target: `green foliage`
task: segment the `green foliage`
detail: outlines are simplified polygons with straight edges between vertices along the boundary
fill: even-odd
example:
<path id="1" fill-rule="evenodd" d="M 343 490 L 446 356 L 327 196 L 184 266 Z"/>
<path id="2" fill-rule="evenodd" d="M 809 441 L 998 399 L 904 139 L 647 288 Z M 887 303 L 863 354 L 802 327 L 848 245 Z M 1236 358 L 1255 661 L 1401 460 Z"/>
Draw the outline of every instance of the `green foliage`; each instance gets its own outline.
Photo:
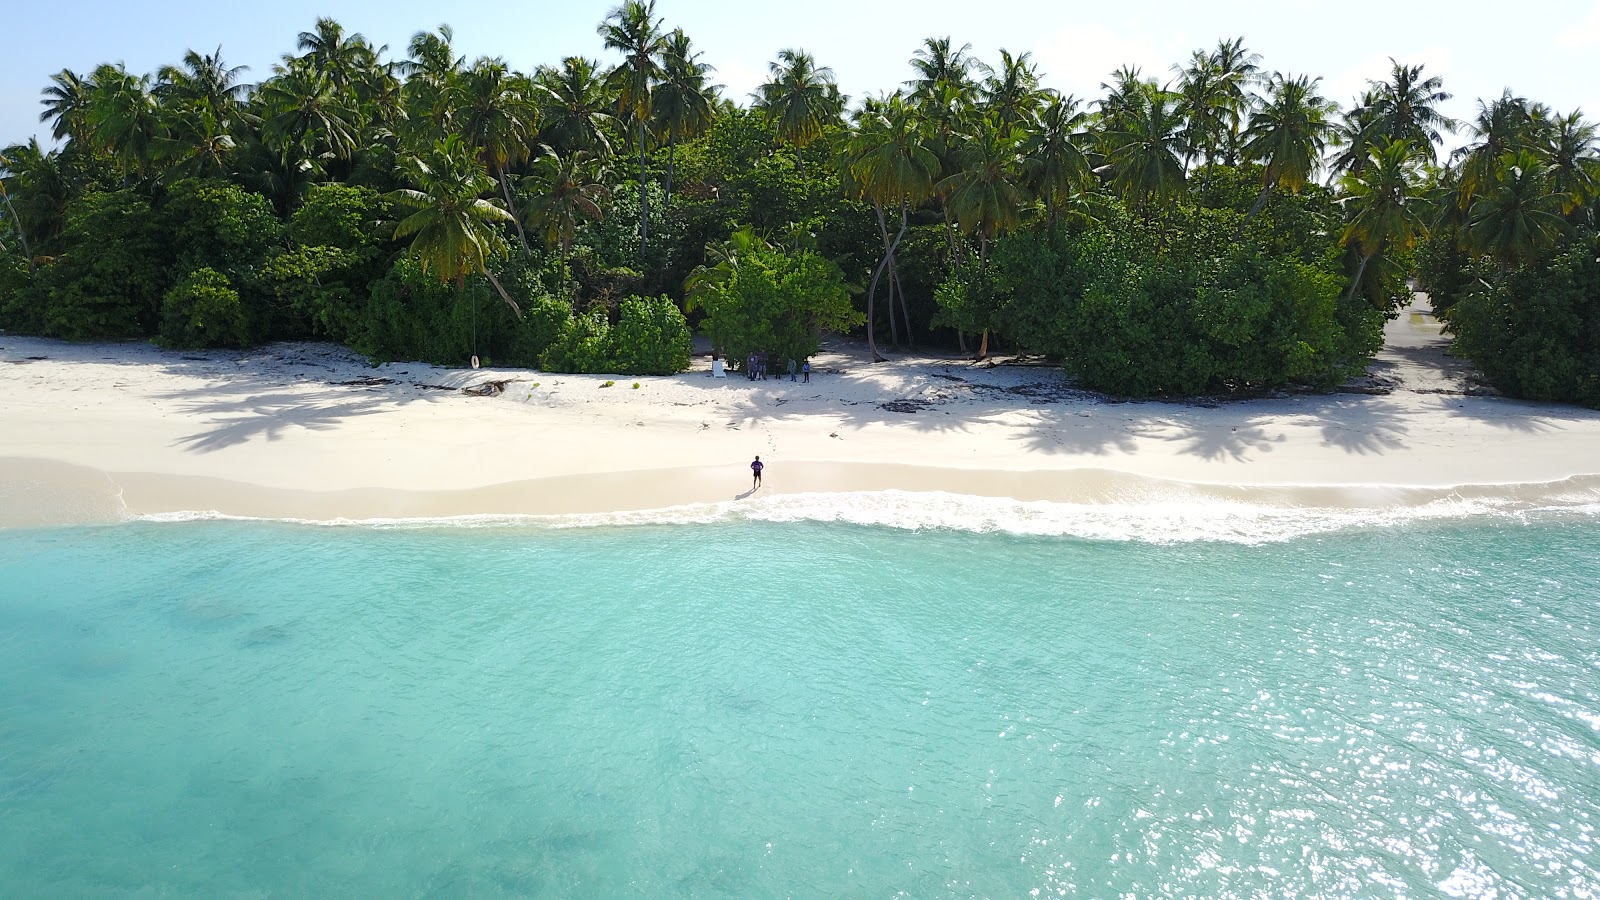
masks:
<path id="1" fill-rule="evenodd" d="M 355 349 L 377 360 L 418 360 L 440 365 L 462 365 L 473 355 L 500 365 L 532 367 L 569 318 L 571 313 L 565 301 L 540 292 L 517 298 L 524 314 L 518 319 L 481 276 L 466 277 L 462 288 L 440 283 L 414 259 L 404 256 L 375 284 L 356 328 Z M 502 282 L 509 292 L 520 293 L 524 284 Z"/>
<path id="2" fill-rule="evenodd" d="M 250 316 L 226 276 L 210 268 L 201 268 L 191 272 L 164 296 L 158 344 L 172 349 L 194 349 L 214 347 L 246 347 L 252 342 Z"/>
<path id="3" fill-rule="evenodd" d="M 612 359 L 610 325 L 604 310 L 594 310 L 587 314 L 571 317 L 564 325 L 559 336 L 541 355 L 539 360 L 541 368 L 553 372 L 589 374 L 607 372 L 611 367 Z"/>
<path id="4" fill-rule="evenodd" d="M 652 298 L 632 298 L 621 303 L 619 322 L 612 332 L 614 372 L 627 375 L 662 375 L 673 374 L 689 369 L 691 352 L 691 333 L 683 314 L 670 298 L 663 296 Z"/>
<path id="5" fill-rule="evenodd" d="M 971 331 L 991 328 L 1029 349 L 1060 359 L 1087 387 L 1125 396 L 1186 395 L 1243 388 L 1258 389 L 1293 383 L 1329 386 L 1360 368 L 1375 349 L 1383 318 L 1358 304 L 1347 310 L 1341 296 L 1342 280 L 1327 267 L 1302 262 L 1295 253 L 1271 253 L 1258 246 L 1221 241 L 1237 215 L 1175 209 L 1151 226 L 1128 220 L 1047 234 L 1025 233 L 1000 240 L 986 269 L 971 265 L 952 274 L 937 292 L 947 322 Z M 1172 250 L 1160 250 L 1153 229 L 1164 229 Z"/>
<path id="6" fill-rule="evenodd" d="M 1477 281 L 1448 312 L 1448 325 L 1455 336 L 1453 351 L 1475 362 L 1495 386 L 1511 395 L 1537 401 L 1573 402 L 1600 409 L 1600 260 L 1600 240 L 1591 232 L 1568 242 L 1547 266 L 1531 266 L 1513 270 L 1491 281 Z"/>
<path id="7" fill-rule="evenodd" d="M 56 262 L 37 273 L 35 288 L 41 291 L 32 302 L 43 303 L 41 334 L 73 340 L 121 339 L 153 335 L 159 320 L 162 298 L 170 286 L 175 246 L 148 202 L 129 189 L 84 196 L 70 210 L 60 241 L 62 251 Z"/>
<path id="8" fill-rule="evenodd" d="M 172 184 L 160 210 L 160 227 L 174 248 L 179 269 L 185 271 L 209 267 L 236 277 L 257 264 L 279 237 L 282 227 L 269 202 L 263 197 L 226 182 L 200 179 L 186 179 Z"/>
<path id="9" fill-rule="evenodd" d="M 690 291 L 690 300 L 707 315 L 701 326 L 717 347 L 726 354 L 737 368 L 751 351 L 771 352 L 785 359 L 804 359 L 816 354 L 822 330 L 841 330 L 863 323 L 864 317 L 851 306 L 850 295 L 839 267 L 812 251 L 785 252 L 756 238 L 749 229 L 743 229 L 721 251 L 722 261 L 713 267 L 696 271 Z"/>

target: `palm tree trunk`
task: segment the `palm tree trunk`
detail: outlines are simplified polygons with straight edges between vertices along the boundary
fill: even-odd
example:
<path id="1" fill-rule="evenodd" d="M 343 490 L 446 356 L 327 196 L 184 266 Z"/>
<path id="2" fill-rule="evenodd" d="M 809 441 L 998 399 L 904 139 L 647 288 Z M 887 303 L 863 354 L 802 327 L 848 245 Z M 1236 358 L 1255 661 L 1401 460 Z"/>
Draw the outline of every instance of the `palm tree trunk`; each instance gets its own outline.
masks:
<path id="1" fill-rule="evenodd" d="M 882 231 L 886 246 L 885 254 L 874 269 L 869 289 L 866 313 L 866 330 L 868 346 L 872 362 L 884 361 L 876 346 L 874 324 L 876 291 L 880 280 L 890 260 L 890 249 L 885 226 Z M 875 202 L 874 207 L 881 225 L 883 221 L 881 204 Z"/>
<path id="2" fill-rule="evenodd" d="M 8 213 L 15 224 L 17 233 L 21 243 L 30 275 L 35 272 L 34 258 L 22 223 L 15 211 L 11 198 L 2 181 L 0 181 L 0 197 L 3 197 Z"/>
<path id="3" fill-rule="evenodd" d="M 638 126 L 639 158 L 639 184 L 641 208 L 640 237 L 641 244 L 640 251 L 641 262 L 645 259 L 647 249 L 648 231 L 648 197 L 645 172 L 646 154 L 645 139 L 646 141 L 645 124 L 641 116 Z"/>
<path id="4" fill-rule="evenodd" d="M 485 269 L 484 273 L 495 289 L 506 303 L 510 306 L 516 316 L 520 319 L 521 315 L 520 307 L 510 295 L 506 291 L 498 280 L 494 273 Z"/>
<path id="5" fill-rule="evenodd" d="M 530 254 L 531 250 L 526 237 L 525 231 L 510 191 L 503 167 L 497 166 L 496 173 L 508 210 L 512 217 L 520 244 L 525 255 Z"/>
<path id="6" fill-rule="evenodd" d="M 1260 193 L 1237 228 L 1234 234 L 1234 242 L 1238 241 L 1251 220 L 1262 211 L 1275 188 L 1275 183 L 1269 182 Z"/>
<path id="7" fill-rule="evenodd" d="M 664 206 L 670 209 L 670 201 L 672 193 L 672 184 L 675 167 L 675 153 L 676 139 L 675 128 L 669 135 L 669 158 L 665 181 L 664 200 Z"/>
<path id="8" fill-rule="evenodd" d="M 884 244 L 885 252 L 882 264 L 892 265 L 891 241 L 889 235 L 883 210 L 880 204 L 875 203 L 874 208 L 881 239 Z M 892 341 L 897 350 L 901 345 L 894 304 L 895 296 L 895 281 L 891 275 L 888 287 L 889 291 L 888 307 Z"/>
<path id="9" fill-rule="evenodd" d="M 899 297 L 903 320 L 905 324 L 908 342 L 913 350 L 916 347 L 911 317 L 906 306 L 904 289 L 898 275 L 898 267 L 896 253 L 899 241 L 897 240 L 890 250 L 890 275 Z M 901 212 L 901 235 L 905 232 L 907 219 L 907 204 L 902 197 Z"/>
<path id="10" fill-rule="evenodd" d="M 1358 268 L 1357 272 L 1352 279 L 1346 298 L 1347 302 L 1353 300 L 1364 276 L 1364 272 L 1371 258 L 1370 254 L 1363 253 Z"/>

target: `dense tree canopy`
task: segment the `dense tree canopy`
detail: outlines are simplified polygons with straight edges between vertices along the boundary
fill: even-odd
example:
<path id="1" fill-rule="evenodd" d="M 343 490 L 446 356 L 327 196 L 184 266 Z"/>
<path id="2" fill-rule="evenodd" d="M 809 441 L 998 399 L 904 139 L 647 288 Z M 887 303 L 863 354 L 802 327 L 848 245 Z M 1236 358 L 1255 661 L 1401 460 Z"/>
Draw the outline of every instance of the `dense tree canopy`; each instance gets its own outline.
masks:
<path id="1" fill-rule="evenodd" d="M 951 37 L 931 37 L 910 52 L 905 83 L 869 97 L 844 97 L 828 64 L 799 46 L 776 50 L 767 81 L 750 98 L 724 97 L 711 64 L 651 0 L 626 0 L 602 18 L 593 50 L 520 73 L 498 58 L 462 58 L 448 26 L 416 33 L 397 58 L 333 19 L 318 19 L 254 84 L 215 47 L 142 75 L 117 64 L 55 74 L 42 89 L 41 120 L 55 145 L 17 141 L 0 157 L 0 328 L 74 339 L 152 337 L 174 346 L 235 346 L 276 339 L 332 338 L 373 356 L 459 364 L 474 354 L 502 363 L 585 370 L 670 371 L 685 366 L 691 325 L 737 362 L 746 350 L 806 356 L 822 329 L 861 330 L 873 357 L 918 343 L 1044 354 L 1090 386 L 1125 395 L 1163 395 L 1333 383 L 1362 367 L 1380 343 L 1382 319 L 1424 287 L 1468 356 L 1508 392 L 1595 404 L 1596 212 L 1600 181 L 1596 128 L 1577 111 L 1559 112 L 1508 91 L 1459 124 L 1439 111 L 1450 95 L 1423 63 L 1400 61 L 1342 109 L 1314 76 L 1271 69 L 1237 37 L 1194 52 L 1164 79 L 1124 66 L 1089 100 L 1051 92 L 1031 54 L 1006 50 L 987 62 Z M 1440 156 L 1458 126 L 1466 146 Z"/>

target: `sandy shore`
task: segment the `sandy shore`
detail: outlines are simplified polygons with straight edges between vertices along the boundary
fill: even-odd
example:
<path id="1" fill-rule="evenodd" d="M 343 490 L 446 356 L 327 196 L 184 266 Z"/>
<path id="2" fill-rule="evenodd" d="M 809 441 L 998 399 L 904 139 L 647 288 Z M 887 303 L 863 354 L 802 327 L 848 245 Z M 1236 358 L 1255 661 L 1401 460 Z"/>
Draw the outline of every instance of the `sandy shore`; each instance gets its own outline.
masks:
<path id="1" fill-rule="evenodd" d="M 1246 493 L 1283 502 L 1380 506 L 1438 492 L 1399 489 L 1547 482 L 1600 473 L 1600 413 L 1480 395 L 1464 368 L 1445 357 L 1437 326 L 1424 310 L 1402 315 L 1368 378 L 1340 393 L 1214 403 L 1115 403 L 1073 390 L 1056 369 L 910 354 L 873 366 L 855 344 L 835 343 L 816 362 L 812 384 L 710 378 L 708 358 L 680 377 L 615 378 L 503 370 L 469 371 L 402 363 L 373 368 L 341 347 L 284 343 L 246 352 L 167 353 L 144 344 L 76 345 L 0 334 L 0 525 L 27 525 L 203 510 L 235 515 L 315 519 L 614 512 L 747 499 L 750 458 L 758 453 L 769 465 L 761 495 L 897 489 L 1034 500 L 1107 502 L 1160 492 Z M 499 396 L 471 396 L 460 388 L 505 381 Z"/>

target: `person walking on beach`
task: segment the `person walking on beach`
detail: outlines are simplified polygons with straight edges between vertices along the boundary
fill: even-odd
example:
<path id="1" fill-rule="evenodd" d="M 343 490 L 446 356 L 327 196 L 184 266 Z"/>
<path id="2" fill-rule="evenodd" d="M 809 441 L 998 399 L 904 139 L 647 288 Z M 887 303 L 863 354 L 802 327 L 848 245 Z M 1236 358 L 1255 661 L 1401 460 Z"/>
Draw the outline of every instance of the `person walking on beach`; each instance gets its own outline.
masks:
<path id="1" fill-rule="evenodd" d="M 811 371 L 811 365 L 808 360 L 802 364 L 801 368 L 803 375 L 803 379 L 802 383 L 809 383 Z"/>
<path id="2" fill-rule="evenodd" d="M 797 364 L 795 359 L 791 358 L 787 362 L 787 370 L 791 382 L 795 382 L 797 379 Z"/>
<path id="3" fill-rule="evenodd" d="M 764 466 L 758 454 L 750 465 L 753 477 L 752 491 L 758 489 L 761 484 Z"/>

